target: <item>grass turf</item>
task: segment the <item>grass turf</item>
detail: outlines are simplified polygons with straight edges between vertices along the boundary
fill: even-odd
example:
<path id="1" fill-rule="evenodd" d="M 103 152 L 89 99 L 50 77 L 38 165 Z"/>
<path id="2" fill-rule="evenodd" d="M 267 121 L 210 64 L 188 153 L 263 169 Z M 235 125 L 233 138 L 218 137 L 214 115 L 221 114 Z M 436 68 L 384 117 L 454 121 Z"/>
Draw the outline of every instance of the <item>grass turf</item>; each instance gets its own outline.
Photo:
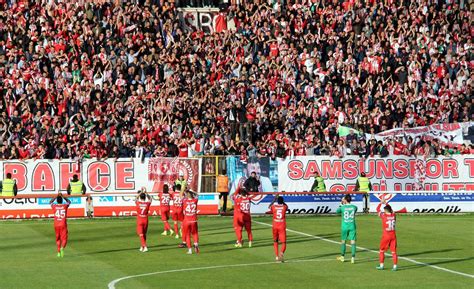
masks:
<path id="1" fill-rule="evenodd" d="M 177 239 L 160 235 L 163 225 L 158 218 L 150 218 L 148 238 L 149 253 L 138 252 L 139 240 L 135 233 L 135 218 L 79 220 L 69 220 L 69 242 L 63 259 L 56 257 L 52 220 L 5 221 L 0 223 L 0 288 L 106 288 L 111 280 L 130 275 L 179 269 L 238 264 L 254 264 L 238 267 L 227 267 L 157 274 L 124 280 L 116 284 L 116 288 L 320 288 L 380 288 L 384 286 L 391 288 L 474 288 L 474 278 L 454 274 L 400 259 L 398 272 L 374 270 L 378 262 L 378 253 L 358 250 L 356 264 L 336 262 L 340 245 L 288 231 L 288 245 L 285 264 L 274 263 L 271 228 L 256 222 L 271 223 L 271 217 L 254 217 L 253 232 L 255 238 L 253 248 L 234 249 L 233 245 L 235 238 L 232 226 L 232 217 L 201 217 L 199 221 L 201 255 L 185 255 L 186 250 L 177 248 Z M 425 263 L 468 274 L 474 275 L 474 215 L 399 215 L 397 226 L 399 255 Z M 287 222 L 288 229 L 339 241 L 340 227 L 340 217 L 290 216 Z M 376 216 L 357 216 L 358 236 L 358 246 L 377 250 L 381 234 L 381 222 Z M 386 267 L 390 270 L 392 263 L 391 258 L 386 258 Z M 346 260 L 350 259 L 350 248 L 347 247 Z"/>

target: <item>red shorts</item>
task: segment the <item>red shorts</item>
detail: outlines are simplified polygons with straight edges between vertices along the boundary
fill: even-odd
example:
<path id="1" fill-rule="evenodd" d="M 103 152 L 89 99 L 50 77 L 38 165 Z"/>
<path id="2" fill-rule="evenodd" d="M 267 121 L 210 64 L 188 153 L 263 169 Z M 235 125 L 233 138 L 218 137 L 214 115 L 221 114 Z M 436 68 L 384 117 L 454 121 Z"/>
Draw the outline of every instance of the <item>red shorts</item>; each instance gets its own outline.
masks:
<path id="1" fill-rule="evenodd" d="M 382 239 L 380 243 L 380 251 L 384 251 L 385 252 L 389 247 L 391 252 L 396 252 L 397 244 L 397 242 L 396 235 L 383 235 Z"/>
<path id="2" fill-rule="evenodd" d="M 162 208 L 160 209 L 161 213 L 161 217 L 162 221 L 166 221 L 169 220 L 170 215 L 170 211 L 169 207 L 165 208 Z"/>
<path id="3" fill-rule="evenodd" d="M 183 212 L 182 208 L 173 208 L 173 210 L 171 212 L 171 216 L 173 221 L 180 221 L 182 222 L 184 218 Z"/>
<path id="4" fill-rule="evenodd" d="M 183 230 L 183 235 L 187 235 L 188 234 L 192 235 L 193 234 L 197 234 L 198 232 L 198 223 L 196 222 L 183 222 L 182 226 Z"/>
<path id="5" fill-rule="evenodd" d="M 250 223 L 251 225 L 251 216 L 249 215 L 237 215 L 235 216 L 234 217 L 234 227 L 244 227 L 245 225 Z"/>
<path id="6" fill-rule="evenodd" d="M 56 240 L 67 240 L 68 236 L 68 231 L 67 226 L 54 226 L 55 230 Z"/>
<path id="7" fill-rule="evenodd" d="M 137 220 L 137 234 L 140 235 L 146 235 L 148 227 L 148 220 Z"/>
<path id="8" fill-rule="evenodd" d="M 286 224 L 282 223 L 280 224 L 273 224 L 272 229 L 274 242 L 286 243 Z"/>

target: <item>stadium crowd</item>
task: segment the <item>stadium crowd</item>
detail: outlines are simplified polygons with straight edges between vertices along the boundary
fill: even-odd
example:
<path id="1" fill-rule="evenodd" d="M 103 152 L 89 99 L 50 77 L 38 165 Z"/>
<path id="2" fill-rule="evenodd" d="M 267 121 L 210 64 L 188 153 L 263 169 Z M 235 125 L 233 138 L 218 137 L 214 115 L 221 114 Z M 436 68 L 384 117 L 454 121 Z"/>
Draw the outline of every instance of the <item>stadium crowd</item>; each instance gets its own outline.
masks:
<path id="1" fill-rule="evenodd" d="M 472 15 L 467 1 L 398 1 L 394 0 L 378 1 L 286 1 L 247 1 L 241 5 L 231 5 L 223 15 L 224 23 L 219 30 L 209 34 L 181 27 L 177 9 L 171 1 L 120 1 L 85 4 L 43 0 L 0 0 L 0 81 L 2 85 L 0 107 L 0 159 L 55 158 L 190 156 L 197 154 L 239 154 L 243 156 L 281 156 L 315 154 L 339 156 L 350 154 L 365 156 L 399 154 L 474 154 L 474 146 L 447 147 L 436 142 L 394 139 L 384 142 L 361 138 L 353 134 L 340 139 L 336 130 L 340 124 L 371 134 L 395 128 L 470 121 L 474 120 L 473 77 L 473 34 Z"/>

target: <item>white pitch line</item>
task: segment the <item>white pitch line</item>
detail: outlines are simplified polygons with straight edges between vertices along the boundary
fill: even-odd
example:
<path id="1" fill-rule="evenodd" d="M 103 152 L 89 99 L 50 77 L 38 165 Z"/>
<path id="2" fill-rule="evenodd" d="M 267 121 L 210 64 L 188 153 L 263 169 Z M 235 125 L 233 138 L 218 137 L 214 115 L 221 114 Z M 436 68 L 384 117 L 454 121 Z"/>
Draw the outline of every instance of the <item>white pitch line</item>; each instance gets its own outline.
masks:
<path id="1" fill-rule="evenodd" d="M 399 259 L 402 259 L 416 264 L 425 266 L 433 268 L 439 270 L 471 278 L 474 278 L 474 275 L 469 274 L 453 270 L 448 269 L 434 265 L 429 264 L 417 261 L 413 259 L 399 256 Z M 297 231 L 289 229 L 286 231 L 301 235 L 328 242 L 340 245 L 341 243 L 337 241 L 331 240 L 326 238 Z M 366 248 L 358 246 L 357 247 L 358 249 L 375 253 L 380 253 L 377 251 Z M 271 226 L 273 225 L 265 223 L 257 221 L 253 221 L 255 223 L 269 227 L 273 227 Z"/>
<path id="2" fill-rule="evenodd" d="M 279 262 L 272 261 L 274 262 L 247 263 L 241 264 L 218 265 L 214 266 L 200 267 L 187 268 L 162 271 L 153 272 L 135 275 L 132 275 L 119 278 L 112 281 L 108 284 L 108 289 L 116 289 L 115 285 L 119 282 L 129 279 L 148 276 L 155 275 L 180 272 L 193 271 L 203 270 L 218 269 L 238 267 L 255 266 L 263 265 L 280 264 Z M 333 263 L 334 259 L 311 259 L 307 260 L 294 260 L 284 262 L 286 263 L 292 263 L 313 262 L 327 262 L 329 261 Z"/>

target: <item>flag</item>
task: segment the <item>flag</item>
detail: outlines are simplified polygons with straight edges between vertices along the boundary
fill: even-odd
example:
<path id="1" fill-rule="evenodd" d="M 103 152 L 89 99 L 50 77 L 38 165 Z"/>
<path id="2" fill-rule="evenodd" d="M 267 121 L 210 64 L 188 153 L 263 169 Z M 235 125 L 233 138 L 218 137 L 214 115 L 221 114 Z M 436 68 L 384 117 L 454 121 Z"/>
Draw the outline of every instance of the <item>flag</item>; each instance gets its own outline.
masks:
<path id="1" fill-rule="evenodd" d="M 350 134 L 351 130 L 352 132 L 353 130 L 356 135 L 360 135 L 362 133 L 352 128 L 344 126 L 339 126 L 338 131 L 339 138 L 340 137 L 344 137 Z"/>

